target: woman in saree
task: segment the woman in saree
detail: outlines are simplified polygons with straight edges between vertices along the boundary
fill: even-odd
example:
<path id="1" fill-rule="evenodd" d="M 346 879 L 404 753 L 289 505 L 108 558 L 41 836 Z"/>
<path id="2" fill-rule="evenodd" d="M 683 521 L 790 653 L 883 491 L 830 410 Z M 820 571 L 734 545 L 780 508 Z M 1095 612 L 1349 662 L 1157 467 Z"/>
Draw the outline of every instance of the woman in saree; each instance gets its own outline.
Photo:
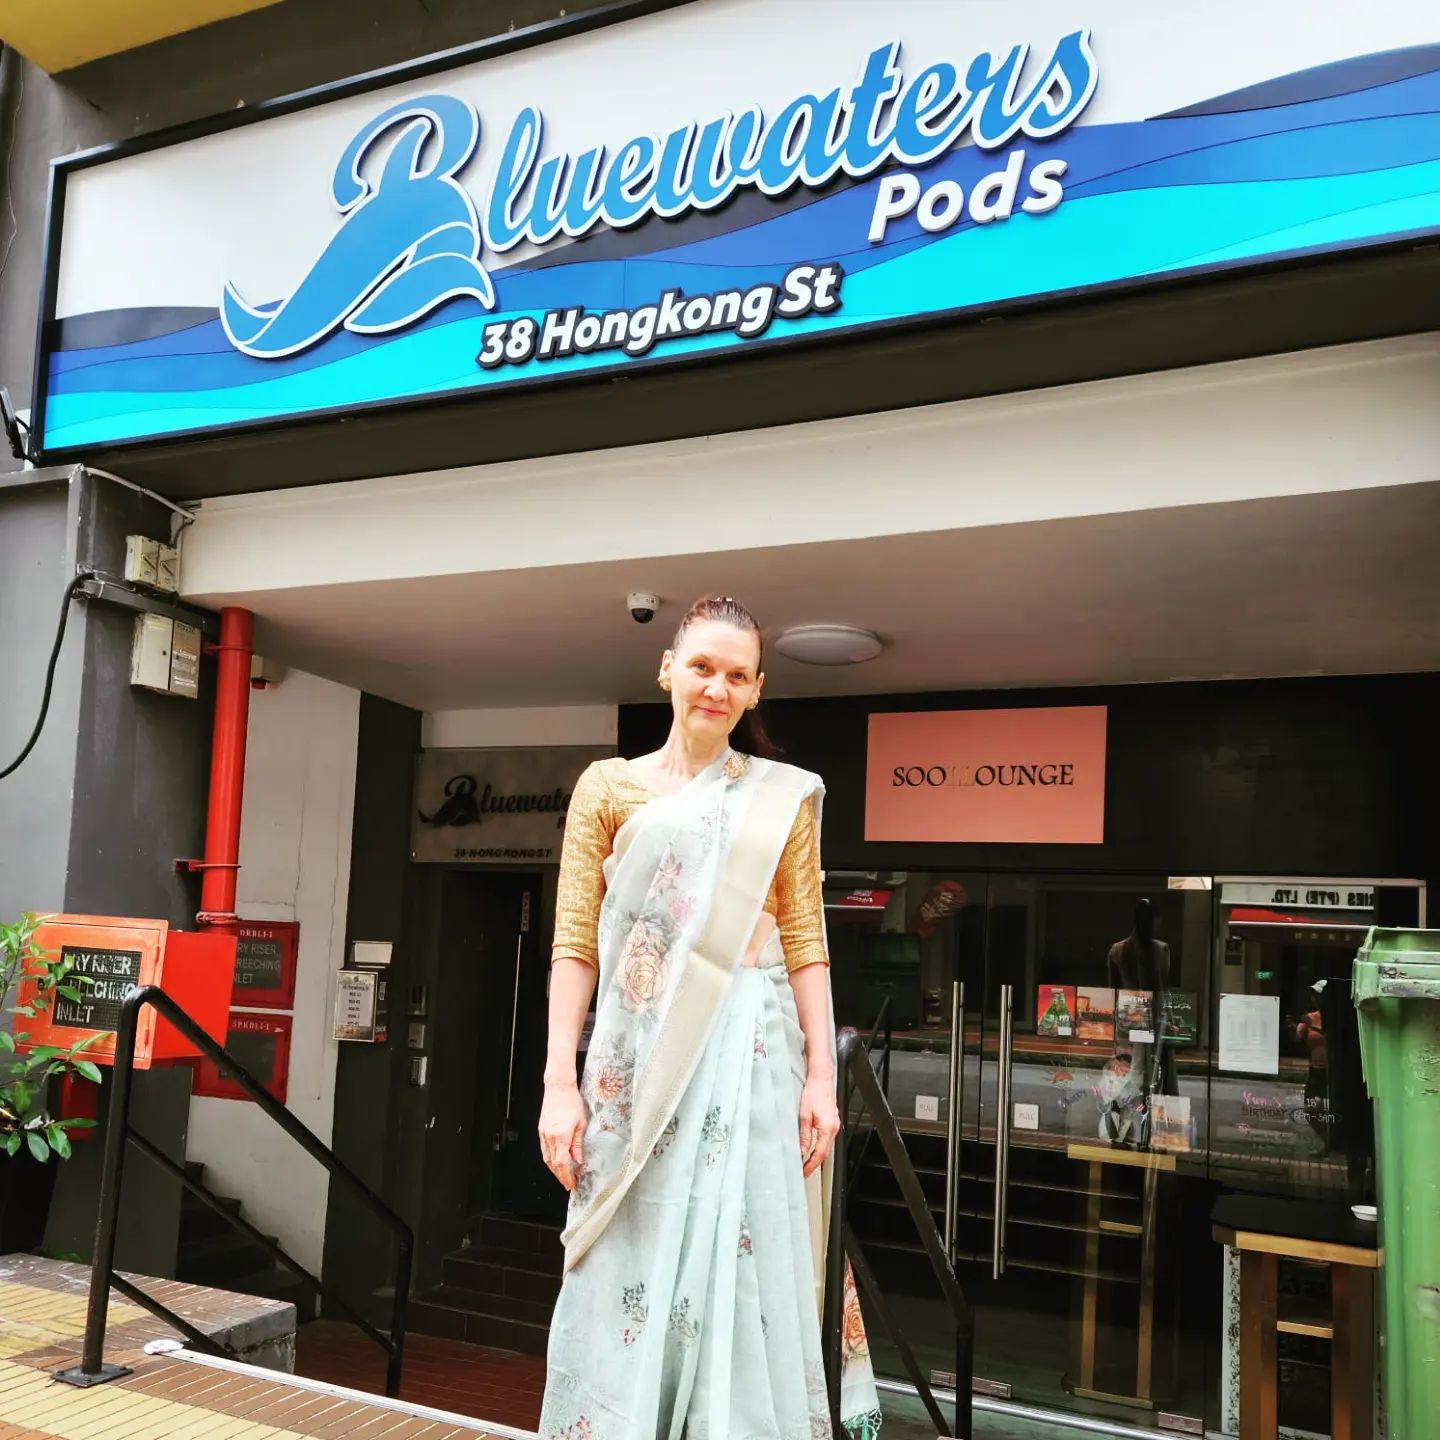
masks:
<path id="1" fill-rule="evenodd" d="M 763 640 L 747 609 L 726 597 L 696 602 L 662 659 L 658 681 L 673 703 L 672 728 L 663 748 L 642 758 L 601 760 L 584 772 L 571 799 L 561 863 L 540 1140 L 546 1164 L 570 1192 L 562 1289 L 551 1326 L 541 1440 L 811 1440 L 832 1436 L 820 1336 L 831 1143 L 838 1130 L 832 1017 L 819 868 L 820 780 L 771 758 L 755 711 L 763 684 Z M 847 1433 L 862 1440 L 879 1432 L 878 1403 L 853 1281 L 845 1298 L 841 1416 Z M 596 1015 L 580 1082 L 576 1082 L 577 1046 L 593 994 Z"/>

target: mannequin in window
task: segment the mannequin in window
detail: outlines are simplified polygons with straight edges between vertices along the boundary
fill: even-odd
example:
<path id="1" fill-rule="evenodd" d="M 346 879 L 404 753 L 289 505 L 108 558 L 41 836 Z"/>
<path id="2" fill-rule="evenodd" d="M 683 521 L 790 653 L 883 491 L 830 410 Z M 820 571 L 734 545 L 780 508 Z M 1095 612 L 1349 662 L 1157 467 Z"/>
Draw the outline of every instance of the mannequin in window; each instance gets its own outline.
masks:
<path id="1" fill-rule="evenodd" d="M 1158 997 L 1168 986 L 1170 962 L 1169 944 L 1155 937 L 1156 916 L 1154 908 L 1148 899 L 1140 899 L 1133 913 L 1133 926 L 1130 934 L 1110 947 L 1107 960 L 1110 984 L 1113 988 L 1150 991 Z"/>
<path id="2" fill-rule="evenodd" d="M 1148 1144 L 1148 1100 L 1153 1093 L 1171 1093 L 1172 1068 L 1167 1047 L 1157 1041 L 1164 1024 L 1165 995 L 1170 978 L 1170 950 L 1168 944 L 1155 936 L 1157 913 L 1149 899 L 1140 899 L 1134 909 L 1131 933 L 1110 947 L 1107 958 L 1108 982 L 1116 991 L 1115 1047 L 1117 1056 L 1130 1055 L 1130 1084 L 1117 1104 L 1133 1106 L 1138 1113 L 1121 1126 L 1115 1116 L 1102 1115 L 1102 1137 L 1108 1128 L 1115 1132 L 1111 1138 Z M 1148 1026 L 1125 1026 L 1119 992 L 1123 990 L 1149 992 L 1151 999 Z M 1130 1030 L 1149 1031 L 1151 1041 L 1131 1040 Z"/>

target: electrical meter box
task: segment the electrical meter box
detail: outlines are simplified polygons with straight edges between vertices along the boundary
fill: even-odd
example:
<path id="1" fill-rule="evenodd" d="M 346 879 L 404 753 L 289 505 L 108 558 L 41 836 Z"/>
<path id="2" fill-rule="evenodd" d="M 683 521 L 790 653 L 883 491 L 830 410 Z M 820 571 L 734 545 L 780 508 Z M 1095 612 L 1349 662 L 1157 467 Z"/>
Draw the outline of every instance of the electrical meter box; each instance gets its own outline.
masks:
<path id="1" fill-rule="evenodd" d="M 29 1034 L 21 1049 L 44 1045 L 68 1049 L 80 1040 L 98 1036 L 83 1054 L 99 1065 L 113 1065 L 122 1000 L 133 986 L 156 986 L 176 1001 L 217 1044 L 225 1043 L 238 937 L 218 932 L 195 933 L 172 930 L 164 920 L 66 915 L 54 915 L 45 919 L 35 933 L 36 946 L 52 955 L 71 958 L 80 1000 L 54 995 L 42 1012 L 20 1024 Z M 193 1060 L 200 1054 L 193 1044 L 149 1006 L 139 1016 L 135 1061 L 136 1069 Z M 37 999 L 37 978 L 29 975 L 20 983 L 21 1004 Z"/>
<path id="2" fill-rule="evenodd" d="M 159 693 L 193 699 L 198 697 L 202 638 L 199 628 L 179 620 L 153 613 L 136 616 L 132 641 L 131 664 L 131 685 Z"/>

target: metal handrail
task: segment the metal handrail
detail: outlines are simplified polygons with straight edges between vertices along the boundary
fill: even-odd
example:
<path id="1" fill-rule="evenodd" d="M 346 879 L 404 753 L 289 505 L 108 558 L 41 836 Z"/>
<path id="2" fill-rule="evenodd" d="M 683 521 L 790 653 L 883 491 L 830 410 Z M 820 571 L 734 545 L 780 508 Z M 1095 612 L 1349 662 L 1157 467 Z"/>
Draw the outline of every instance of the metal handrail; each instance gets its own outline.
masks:
<path id="1" fill-rule="evenodd" d="M 893 1043 L 893 1032 L 889 1018 L 890 996 L 886 995 L 882 1000 L 864 1047 L 866 1054 L 873 1053 L 883 1032 L 884 1041 L 881 1065 L 881 1086 L 888 1098 L 891 1054 Z M 853 1156 L 849 1158 L 847 1174 L 849 1183 L 853 1185 L 858 1179 L 868 1154 L 872 1133 L 868 1130 L 861 1138 Z M 852 1097 L 852 1087 L 847 1083 L 840 1089 L 842 1118 L 848 1115 Z"/>
<path id="2" fill-rule="evenodd" d="M 103 1355 L 109 1294 L 112 1287 L 185 1335 L 192 1345 L 210 1354 L 227 1355 L 223 1348 L 113 1269 L 126 1141 L 178 1179 L 182 1185 L 300 1279 L 325 1302 L 342 1311 L 387 1352 L 386 1396 L 399 1396 L 414 1245 L 412 1229 L 349 1168 L 167 994 L 155 986 L 131 988 L 121 1004 L 101 1174 L 96 1232 L 81 1366 L 56 1372 L 54 1378 L 83 1388 L 130 1373 L 126 1367 L 104 1364 Z M 146 1006 L 158 1012 L 202 1054 L 235 1081 L 248 1098 L 316 1160 L 345 1183 L 396 1238 L 396 1272 L 388 1337 L 274 1243 L 228 1207 L 132 1127 L 130 1109 L 139 1014 Z"/>
<path id="3" fill-rule="evenodd" d="M 830 1211 L 824 1313 L 824 1343 L 830 1413 L 835 1434 L 842 1434 L 840 1403 L 845 1266 L 848 1258 L 858 1288 L 893 1339 L 910 1379 L 939 1433 L 947 1433 L 944 1417 L 912 1348 L 894 1318 L 846 1217 L 850 1178 L 847 1167 L 850 1085 L 859 1091 L 862 1115 L 867 1113 L 871 1133 L 877 1134 L 956 1327 L 954 1424 L 948 1433 L 960 1440 L 972 1440 L 973 1314 L 958 1282 L 893 1115 L 870 1059 L 868 1044 L 855 1030 L 842 1030 L 837 1041 L 837 1092 L 842 1103 L 841 1124 L 831 1151 L 836 1183 Z"/>

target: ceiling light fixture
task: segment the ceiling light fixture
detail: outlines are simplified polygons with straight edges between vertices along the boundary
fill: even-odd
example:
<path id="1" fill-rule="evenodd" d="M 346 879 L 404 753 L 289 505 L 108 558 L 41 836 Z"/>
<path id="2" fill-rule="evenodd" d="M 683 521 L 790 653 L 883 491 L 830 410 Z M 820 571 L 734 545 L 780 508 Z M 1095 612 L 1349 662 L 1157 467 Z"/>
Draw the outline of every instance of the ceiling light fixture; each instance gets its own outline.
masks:
<path id="1" fill-rule="evenodd" d="M 839 624 L 814 624 L 792 627 L 780 633 L 774 642 L 775 648 L 784 656 L 810 665 L 842 665 L 862 663 L 876 658 L 884 648 L 884 642 L 872 631 L 854 626 Z"/>

